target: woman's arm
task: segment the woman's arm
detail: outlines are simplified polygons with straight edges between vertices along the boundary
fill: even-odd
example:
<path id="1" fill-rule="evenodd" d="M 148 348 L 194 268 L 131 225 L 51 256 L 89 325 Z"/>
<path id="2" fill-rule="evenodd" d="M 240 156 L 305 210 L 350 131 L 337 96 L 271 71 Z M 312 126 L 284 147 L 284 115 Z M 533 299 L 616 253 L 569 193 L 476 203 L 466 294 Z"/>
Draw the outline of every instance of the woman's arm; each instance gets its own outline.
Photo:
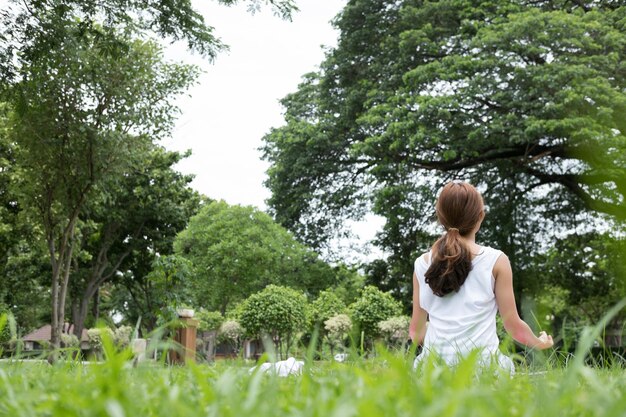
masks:
<path id="1" fill-rule="evenodd" d="M 532 348 L 543 349 L 549 348 L 553 346 L 552 336 L 545 333 L 541 332 L 539 337 L 536 337 L 530 328 L 519 316 L 516 306 L 513 289 L 512 275 L 512 271 L 508 257 L 503 254 L 497 260 L 493 270 L 493 274 L 495 279 L 495 295 L 499 311 L 503 321 L 504 327 L 514 340 L 524 345 Z"/>
<path id="2" fill-rule="evenodd" d="M 409 336 L 413 342 L 420 345 L 423 343 L 427 326 L 427 312 L 421 308 L 419 301 L 419 286 L 415 272 L 413 275 L 413 305 L 412 316 L 409 328 Z"/>

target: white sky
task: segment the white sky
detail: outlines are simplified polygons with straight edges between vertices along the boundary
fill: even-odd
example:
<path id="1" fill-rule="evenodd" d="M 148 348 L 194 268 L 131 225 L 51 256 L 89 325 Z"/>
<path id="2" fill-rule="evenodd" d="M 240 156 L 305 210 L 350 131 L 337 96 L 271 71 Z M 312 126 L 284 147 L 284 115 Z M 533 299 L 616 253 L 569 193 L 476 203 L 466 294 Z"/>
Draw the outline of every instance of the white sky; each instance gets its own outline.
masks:
<path id="1" fill-rule="evenodd" d="M 229 8 L 212 2 L 195 2 L 195 6 L 204 16 L 208 24 L 215 27 L 215 33 L 230 47 L 230 51 L 220 54 L 212 65 L 188 53 L 182 43 L 168 48 L 167 58 L 198 64 L 204 71 L 197 85 L 189 91 L 191 96 L 178 100 L 182 113 L 174 130 L 172 139 L 163 144 L 173 150 L 192 150 L 193 154 L 178 166 L 179 171 L 197 176 L 191 186 L 209 197 L 224 200 L 231 204 L 252 205 L 266 210 L 265 200 L 271 195 L 263 185 L 268 164 L 261 160 L 261 153 L 257 150 L 262 144 L 262 138 L 272 128 L 284 124 L 279 99 L 296 90 L 303 74 L 316 70 L 324 58 L 323 46 L 335 46 L 338 34 L 329 23 L 345 5 L 348 0 L 297 0 L 299 10 L 291 22 L 282 20 L 274 15 L 269 7 L 265 7 L 261 12 L 251 15 L 244 4 Z"/>
<path id="2" fill-rule="evenodd" d="M 201 76 L 198 84 L 189 91 L 190 97 L 181 98 L 178 103 L 182 111 L 173 133 L 173 138 L 163 143 L 168 149 L 183 151 L 191 148 L 193 154 L 177 166 L 179 170 L 196 176 L 191 186 L 211 198 L 224 200 L 230 204 L 252 205 L 263 210 L 267 209 L 265 201 L 271 194 L 263 185 L 269 164 L 262 160 L 258 149 L 262 144 L 262 138 L 270 129 L 284 124 L 280 99 L 297 89 L 303 75 L 316 70 L 325 57 L 323 47 L 336 47 L 338 33 L 329 23 L 346 4 L 348 0 L 297 0 L 299 10 L 291 22 L 275 17 L 268 6 L 254 16 L 248 12 L 245 4 L 230 8 L 210 2 L 193 2 L 209 24 L 215 27 L 215 34 L 230 47 L 230 51 L 220 54 L 212 65 L 187 52 L 183 44 L 175 44 L 167 50 L 166 58 L 197 64 L 205 71 Z M 341 247 L 347 262 L 381 256 L 379 252 L 367 244 L 384 223 L 380 217 L 368 216 L 366 220 L 354 226 L 354 231 L 361 237 L 355 241 L 336 242 L 336 247 Z"/>

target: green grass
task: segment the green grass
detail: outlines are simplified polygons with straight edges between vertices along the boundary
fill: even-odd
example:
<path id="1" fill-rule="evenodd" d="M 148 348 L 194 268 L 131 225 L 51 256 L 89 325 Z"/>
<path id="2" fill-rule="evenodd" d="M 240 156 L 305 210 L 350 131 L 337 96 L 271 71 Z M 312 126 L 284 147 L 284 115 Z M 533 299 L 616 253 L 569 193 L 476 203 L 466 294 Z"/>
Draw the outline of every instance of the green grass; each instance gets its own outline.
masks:
<path id="1" fill-rule="evenodd" d="M 10 361 L 0 363 L 0 416 L 20 417 L 133 416 L 195 417 L 200 416 L 238 417 L 249 416 L 260 417 L 301 416 L 320 417 L 379 416 L 543 416 L 626 416 L 626 373 L 617 360 L 611 368 L 588 365 L 587 353 L 609 319 L 625 305 L 625 301 L 614 308 L 600 324 L 583 332 L 575 355 L 566 362 L 553 355 L 534 361 L 532 367 L 519 367 L 517 375 L 511 378 L 494 371 L 477 369 L 471 356 L 453 369 L 427 362 L 417 372 L 412 369 L 412 354 L 394 354 L 379 348 L 376 358 L 362 359 L 353 351 L 354 363 L 308 362 L 302 375 L 285 377 L 248 372 L 252 364 L 238 361 L 172 367 L 151 363 L 132 368 L 128 351 L 114 352 L 110 342 L 104 342 L 108 360 L 103 363 L 58 362 L 54 367 L 44 362 Z M 306 356 L 312 357 L 312 347 Z"/>
<path id="2" fill-rule="evenodd" d="M 313 363 L 302 375 L 283 378 L 248 372 L 250 365 L 238 362 L 170 367 L 147 365 L 134 368 L 128 366 L 125 355 L 113 355 L 106 363 L 86 365 L 71 363 L 54 365 L 25 362 L 5 362 L 0 365 L 0 415 L 13 417 L 30 416 L 70 417 L 75 416 L 222 416 L 400 416 L 409 415 L 432 416 L 623 416 L 626 412 L 626 378 L 622 368 L 597 369 L 578 364 L 565 368 L 548 370 L 544 373 L 520 373 L 512 378 L 489 372 L 477 372 L 471 361 L 464 362 L 455 369 L 427 365 L 419 372 L 413 371 L 408 356 L 383 353 L 378 358 L 345 364 L 329 363 Z"/>

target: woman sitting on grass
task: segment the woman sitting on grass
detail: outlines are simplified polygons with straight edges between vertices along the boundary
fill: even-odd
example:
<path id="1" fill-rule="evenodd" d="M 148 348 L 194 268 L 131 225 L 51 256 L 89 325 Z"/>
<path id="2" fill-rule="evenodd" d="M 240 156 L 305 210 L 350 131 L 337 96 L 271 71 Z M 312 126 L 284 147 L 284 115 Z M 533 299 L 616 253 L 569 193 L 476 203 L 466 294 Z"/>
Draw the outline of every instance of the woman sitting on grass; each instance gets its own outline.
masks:
<path id="1" fill-rule="evenodd" d="M 518 315 L 513 291 L 511 266 L 507 256 L 499 250 L 476 244 L 475 237 L 485 216 L 482 195 L 471 185 L 457 180 L 444 186 L 436 203 L 436 215 L 447 232 L 434 244 L 430 253 L 425 253 L 416 260 L 413 281 L 413 311 L 410 326 L 410 336 L 414 343 L 423 344 L 423 352 L 415 359 L 415 367 L 429 353 L 434 352 L 449 365 L 454 365 L 461 358 L 474 350 L 479 350 L 481 357 L 479 362 L 484 365 L 494 362 L 509 372 L 514 373 L 514 366 L 511 359 L 499 352 L 499 340 L 496 333 L 496 312 L 499 310 L 506 331 L 518 342 L 531 348 L 544 349 L 553 346 L 552 336 L 542 332 L 537 338 L 530 328 Z"/>

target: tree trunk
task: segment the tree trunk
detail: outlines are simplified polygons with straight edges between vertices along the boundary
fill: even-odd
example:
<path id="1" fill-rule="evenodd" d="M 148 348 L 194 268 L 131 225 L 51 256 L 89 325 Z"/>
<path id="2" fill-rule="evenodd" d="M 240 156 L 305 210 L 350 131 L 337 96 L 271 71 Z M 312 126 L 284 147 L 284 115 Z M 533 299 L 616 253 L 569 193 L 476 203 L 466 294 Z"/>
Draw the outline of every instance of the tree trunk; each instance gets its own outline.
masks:
<path id="1" fill-rule="evenodd" d="M 81 339 L 83 329 L 85 324 L 88 306 L 88 300 L 86 306 L 83 299 L 80 304 L 79 308 L 77 310 L 77 316 L 74 320 L 74 329 L 73 327 L 74 334 L 77 338 Z"/>
<path id="2" fill-rule="evenodd" d="M 51 322 L 51 337 L 50 341 L 52 349 L 54 350 L 60 347 L 60 331 L 58 331 L 59 326 L 58 323 L 59 315 L 58 311 L 59 307 L 59 278 L 60 270 L 58 266 L 62 264 L 56 258 L 56 248 L 54 243 L 54 239 L 50 236 L 48 236 L 48 244 L 50 255 L 52 273 L 51 282 L 51 305 L 52 309 Z M 54 360 L 54 358 L 49 358 L 49 360 Z"/>
<path id="3" fill-rule="evenodd" d="M 66 297 L 69 280 L 70 269 L 73 252 L 73 243 L 77 215 L 70 220 L 59 243 L 58 252 L 54 242 L 52 231 L 48 232 L 48 243 L 51 260 L 52 272 L 51 296 L 52 300 L 51 335 L 51 346 L 54 351 L 60 348 L 61 334 L 63 330 L 65 318 L 65 307 Z M 56 357 L 52 357 L 48 359 L 54 361 Z"/>
<path id="4" fill-rule="evenodd" d="M 58 305 L 58 337 L 60 343 L 60 336 L 63 331 L 65 323 L 65 310 L 68 286 L 71 268 L 71 262 L 73 254 L 74 225 L 72 225 L 71 235 L 68 243 L 67 241 L 68 249 L 66 255 L 63 275 L 63 279 L 59 294 Z M 56 347 L 60 347 L 60 344 Z"/>
<path id="5" fill-rule="evenodd" d="M 93 317 L 96 322 L 99 320 L 99 287 L 97 287 L 93 296 L 92 313 Z"/>
<path id="6" fill-rule="evenodd" d="M 78 316 L 75 321 L 74 334 L 80 339 L 89 310 L 89 304 L 93 299 L 92 312 L 96 321 L 99 319 L 99 289 L 101 285 L 113 276 L 122 263 L 130 253 L 130 249 L 120 255 L 115 264 L 111 266 L 107 254 L 112 242 L 108 241 L 101 247 L 96 263 L 92 268 L 91 274 L 86 286 L 82 294 Z M 136 236 L 142 230 L 143 224 L 138 230 Z M 107 273 L 107 267 L 109 267 L 109 271 Z"/>
<path id="7" fill-rule="evenodd" d="M 90 302 L 94 296 L 97 292 L 97 288 L 95 285 L 95 283 L 92 277 L 89 282 L 85 290 L 82 295 L 79 306 L 77 316 L 74 321 L 74 333 L 80 340 L 84 327 L 89 310 L 89 306 Z"/>

